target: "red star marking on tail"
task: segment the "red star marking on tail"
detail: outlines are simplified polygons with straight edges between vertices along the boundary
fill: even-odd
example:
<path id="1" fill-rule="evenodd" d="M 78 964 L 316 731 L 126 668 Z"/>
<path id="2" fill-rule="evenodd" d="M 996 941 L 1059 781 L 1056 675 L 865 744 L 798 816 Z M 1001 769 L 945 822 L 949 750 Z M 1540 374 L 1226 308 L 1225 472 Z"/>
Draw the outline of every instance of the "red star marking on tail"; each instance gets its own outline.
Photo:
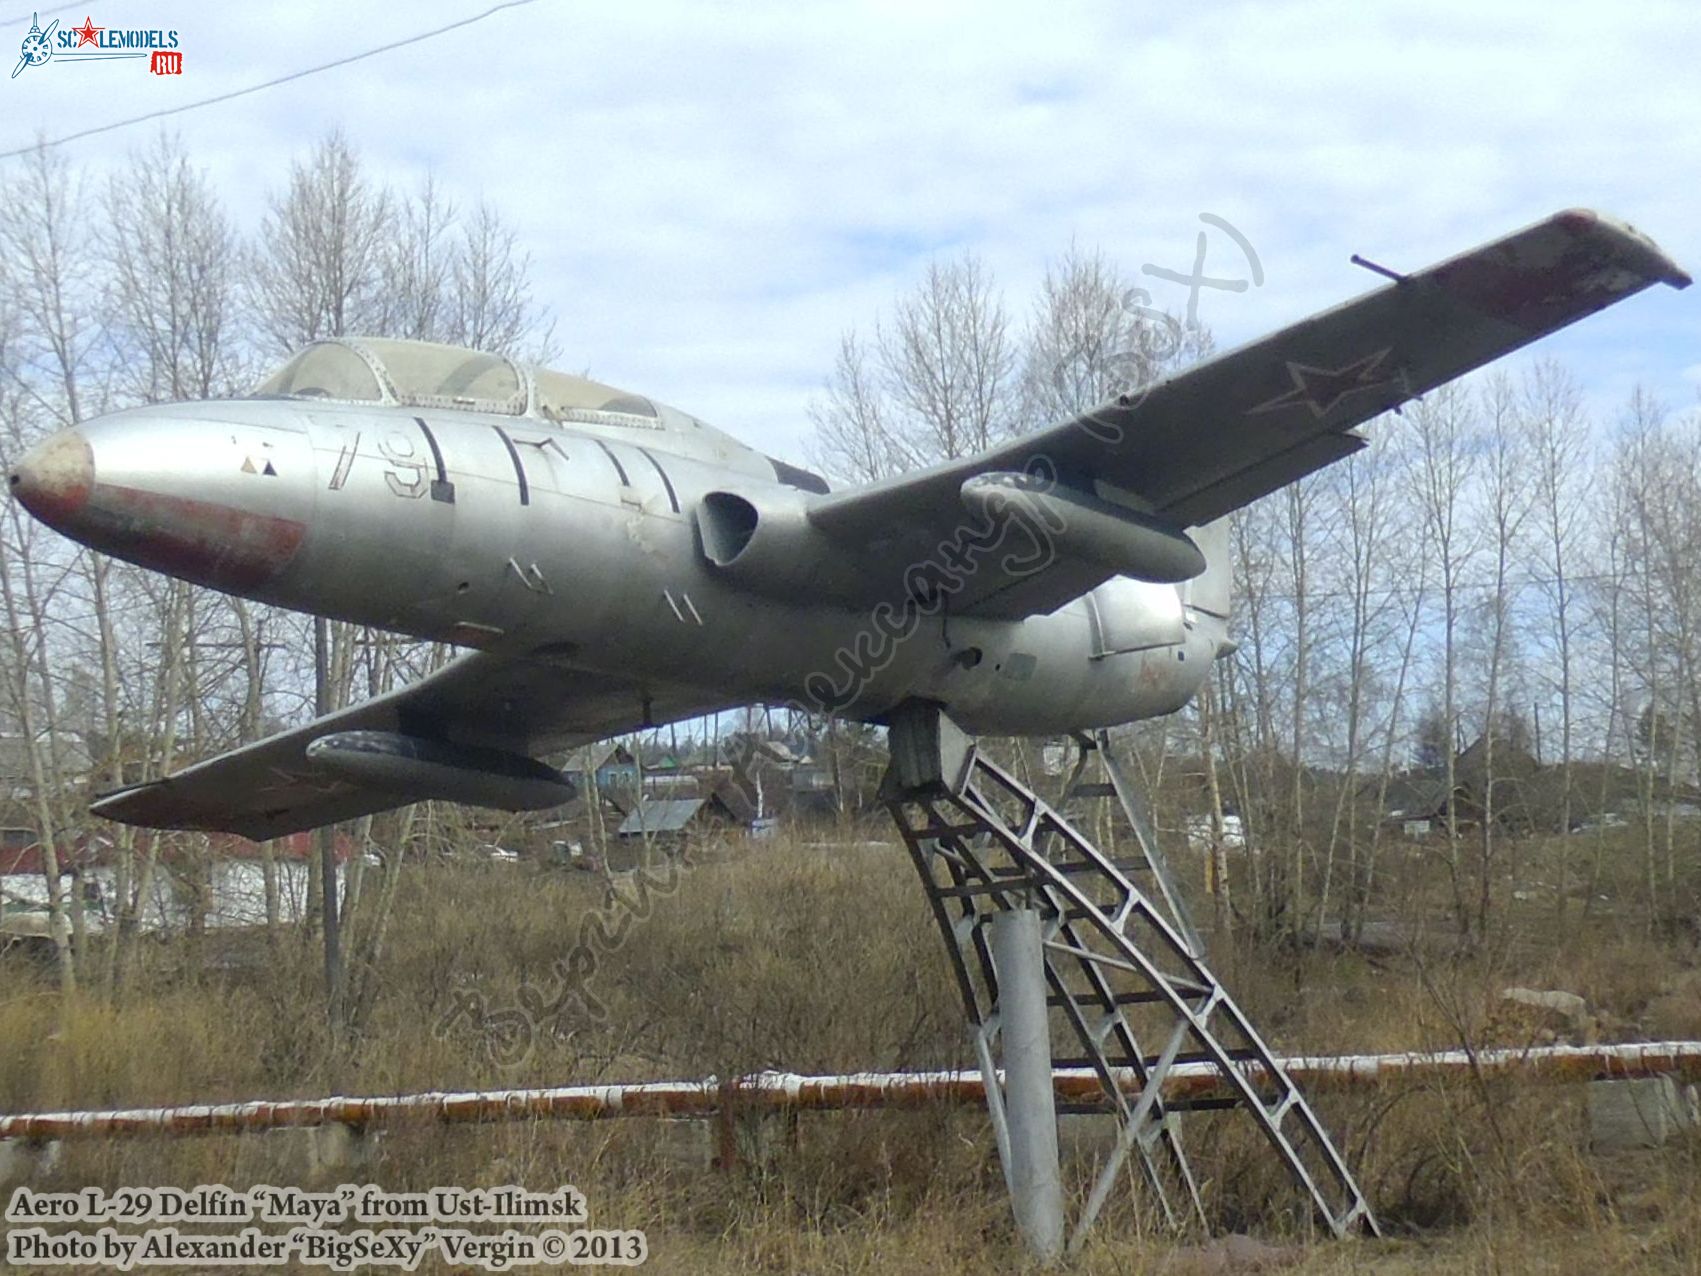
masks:
<path id="1" fill-rule="evenodd" d="M 81 48 L 85 45 L 98 45 L 98 36 L 104 28 L 95 27 L 92 23 L 92 17 L 86 17 L 84 25 L 80 28 L 69 29 L 79 37 L 77 47 Z"/>

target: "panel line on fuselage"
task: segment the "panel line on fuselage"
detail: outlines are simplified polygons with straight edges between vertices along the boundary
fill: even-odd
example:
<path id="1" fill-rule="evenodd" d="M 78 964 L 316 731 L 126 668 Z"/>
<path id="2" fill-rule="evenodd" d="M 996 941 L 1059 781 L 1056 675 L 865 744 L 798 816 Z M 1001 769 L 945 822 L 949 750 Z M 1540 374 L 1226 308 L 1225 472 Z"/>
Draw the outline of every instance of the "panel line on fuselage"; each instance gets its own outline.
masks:
<path id="1" fill-rule="evenodd" d="M 593 439 L 613 465 L 619 478 L 622 487 L 631 487 L 631 482 L 623 465 L 612 449 L 602 439 Z"/>
<path id="2" fill-rule="evenodd" d="M 431 484 L 430 494 L 432 500 L 452 504 L 455 499 L 455 491 L 453 483 L 449 480 L 443 455 L 434 434 L 422 417 L 414 416 L 414 420 L 419 427 L 428 445 L 433 458 L 436 472 L 436 480 Z"/>
<path id="3" fill-rule="evenodd" d="M 647 449 L 641 446 L 636 449 L 645 457 L 656 471 L 664 486 L 672 511 L 677 514 L 681 512 L 681 507 L 674 487 L 667 473 L 655 456 Z"/>
<path id="4" fill-rule="evenodd" d="M 522 460 L 514 443 L 504 428 L 498 424 L 492 427 L 503 443 L 511 460 L 516 476 L 520 505 L 526 506 L 530 505 L 530 493 L 529 484 Z"/>

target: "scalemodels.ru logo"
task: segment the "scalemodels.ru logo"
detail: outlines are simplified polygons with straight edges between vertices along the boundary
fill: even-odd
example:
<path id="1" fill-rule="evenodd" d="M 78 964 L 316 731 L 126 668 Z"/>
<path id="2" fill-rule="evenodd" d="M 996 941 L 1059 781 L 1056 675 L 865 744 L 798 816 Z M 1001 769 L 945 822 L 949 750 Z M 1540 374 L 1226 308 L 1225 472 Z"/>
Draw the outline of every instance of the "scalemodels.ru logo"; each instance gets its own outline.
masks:
<path id="1" fill-rule="evenodd" d="M 20 60 L 12 71 L 13 79 L 26 69 L 53 63 L 61 64 L 122 59 L 149 59 L 149 71 L 158 75 L 181 75 L 183 67 L 178 32 L 172 29 L 97 27 L 88 16 L 82 25 L 61 30 L 59 20 L 55 18 L 44 31 L 39 24 L 39 15 L 32 15 L 32 24 L 22 40 Z"/>

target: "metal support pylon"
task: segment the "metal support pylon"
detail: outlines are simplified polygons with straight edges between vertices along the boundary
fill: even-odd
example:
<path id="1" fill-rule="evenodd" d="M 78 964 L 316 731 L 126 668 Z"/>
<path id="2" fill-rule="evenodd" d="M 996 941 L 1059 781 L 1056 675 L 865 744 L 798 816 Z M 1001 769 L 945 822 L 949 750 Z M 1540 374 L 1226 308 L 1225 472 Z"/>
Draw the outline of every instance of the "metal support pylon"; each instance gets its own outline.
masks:
<path id="1" fill-rule="evenodd" d="M 996 1067 L 999 1021 L 998 979 L 988 940 L 989 921 L 1003 909 L 1036 908 L 1041 914 L 1055 1066 L 1092 1069 L 1120 1130 L 1070 1233 L 1069 1250 L 1077 1252 L 1131 1155 L 1167 1226 L 1177 1230 L 1205 1220 L 1205 1210 L 1173 1120 L 1179 1113 L 1212 1110 L 1243 1114 L 1257 1126 L 1319 1222 L 1339 1237 L 1355 1229 L 1380 1234 L 1366 1200 L 1317 1117 L 1244 1015 L 1204 963 L 1196 938 L 1185 937 L 1170 914 L 1180 897 L 1165 883 L 1155 899 L 1134 880 L 1137 866 L 1114 863 L 1034 792 L 985 757 L 934 705 L 907 701 L 891 716 L 892 763 L 882 793 L 915 864 L 943 936 L 965 1006 L 1002 1162 L 1010 1166 L 1009 1135 Z M 1206 1097 L 1165 1099 L 1163 1090 L 1172 1069 L 1183 1062 L 1212 1069 L 1219 1086 Z M 1146 823 L 1147 861 L 1164 879 Z"/>

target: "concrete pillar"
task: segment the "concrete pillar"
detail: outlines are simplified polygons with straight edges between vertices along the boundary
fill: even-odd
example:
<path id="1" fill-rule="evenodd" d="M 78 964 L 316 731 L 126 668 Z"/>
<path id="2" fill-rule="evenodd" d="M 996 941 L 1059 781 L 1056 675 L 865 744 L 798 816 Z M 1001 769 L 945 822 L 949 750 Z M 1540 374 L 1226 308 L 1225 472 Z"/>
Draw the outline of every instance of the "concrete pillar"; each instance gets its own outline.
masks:
<path id="1" fill-rule="evenodd" d="M 1591 1145 L 1598 1150 L 1619 1150 L 1660 1146 L 1674 1135 L 1695 1128 L 1698 1120 L 1693 1087 L 1680 1086 L 1674 1077 L 1662 1075 L 1647 1078 L 1592 1081 L 1588 1086 L 1587 1101 Z"/>
<path id="2" fill-rule="evenodd" d="M 24 1185 L 52 1174 L 58 1166 L 62 1145 L 58 1139 L 32 1139 L 9 1138 L 0 1140 L 0 1187 L 9 1188 L 16 1185 Z"/>
<path id="3" fill-rule="evenodd" d="M 376 1161 L 381 1131 L 365 1129 L 330 1120 L 322 1124 L 273 1130 L 268 1132 L 275 1145 L 272 1149 L 278 1170 L 314 1183 L 335 1182 L 352 1170 L 367 1168 Z"/>
<path id="4" fill-rule="evenodd" d="M 998 1001 L 1009 1163 L 1006 1168 L 1018 1231 L 1033 1255 L 1045 1264 L 1061 1258 L 1064 1236 L 1064 1208 L 1059 1156 L 1041 920 L 1037 909 L 1001 911 L 990 921 L 990 942 L 998 983 Z"/>

